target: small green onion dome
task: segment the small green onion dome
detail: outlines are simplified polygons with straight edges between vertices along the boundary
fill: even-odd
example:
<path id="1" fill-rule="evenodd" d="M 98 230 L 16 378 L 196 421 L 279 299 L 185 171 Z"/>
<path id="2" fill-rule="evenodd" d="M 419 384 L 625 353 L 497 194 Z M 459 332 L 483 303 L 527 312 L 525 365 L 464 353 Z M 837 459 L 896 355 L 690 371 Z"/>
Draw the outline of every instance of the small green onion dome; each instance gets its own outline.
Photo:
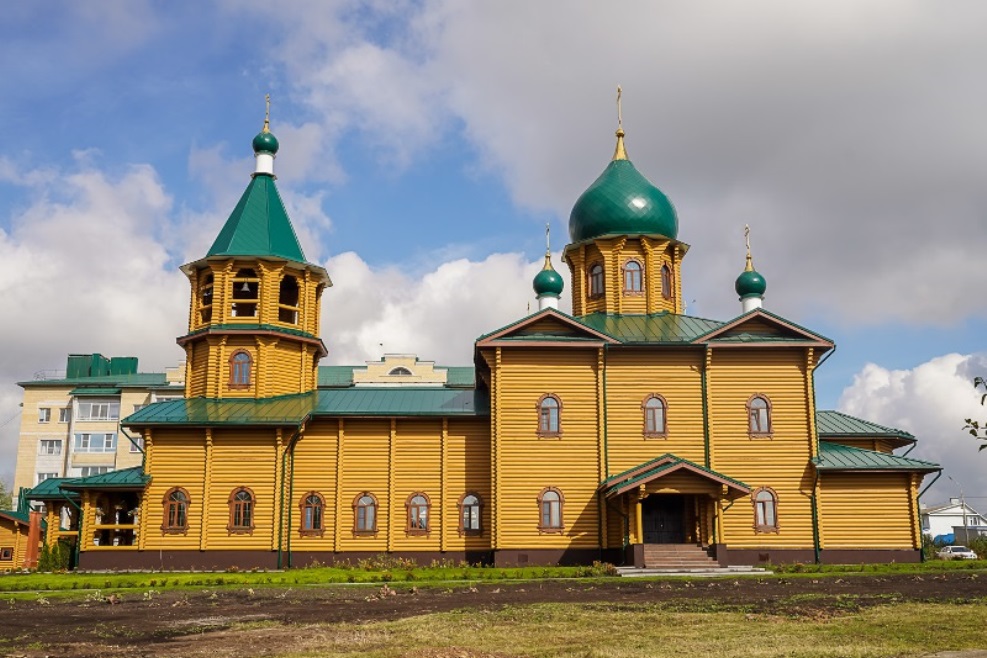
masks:
<path id="1" fill-rule="evenodd" d="M 252 143 L 253 149 L 255 153 L 267 152 L 273 155 L 276 154 L 279 148 L 279 143 L 277 139 L 272 133 L 265 129 L 256 135 Z"/>
<path id="2" fill-rule="evenodd" d="M 638 234 L 659 235 L 673 239 L 677 239 L 678 223 L 676 211 L 668 198 L 639 172 L 628 159 L 619 158 L 613 160 L 596 180 L 577 200 L 571 212 L 569 223 L 570 241 L 574 243 L 608 234 Z"/>
<path id="3" fill-rule="evenodd" d="M 766 290 L 766 281 L 763 276 L 753 269 L 742 272 L 738 277 L 735 284 L 735 290 L 741 299 L 752 296 L 763 297 Z"/>
<path id="4" fill-rule="evenodd" d="M 545 295 L 560 296 L 564 288 L 564 281 L 562 276 L 552 268 L 548 255 L 546 255 L 546 267 L 537 273 L 533 280 L 533 287 L 534 291 L 538 297 Z"/>

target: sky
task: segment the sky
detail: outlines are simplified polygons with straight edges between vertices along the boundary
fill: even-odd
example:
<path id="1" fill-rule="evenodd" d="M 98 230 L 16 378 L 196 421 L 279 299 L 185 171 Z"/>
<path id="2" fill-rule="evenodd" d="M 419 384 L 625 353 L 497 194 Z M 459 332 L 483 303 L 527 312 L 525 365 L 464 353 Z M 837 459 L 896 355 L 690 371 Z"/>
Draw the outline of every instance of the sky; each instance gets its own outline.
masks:
<path id="1" fill-rule="evenodd" d="M 743 225 L 750 224 L 755 265 L 769 283 L 764 307 L 835 340 L 839 348 L 816 374 L 817 404 L 913 432 L 920 442 L 909 456 L 943 463 L 944 475 L 922 499 L 932 504 L 963 492 L 972 506 L 987 512 L 987 454 L 962 429 L 965 417 L 987 418 L 972 380 L 987 373 L 987 322 L 982 265 L 987 246 L 987 87 L 983 83 L 985 2 L 884 0 L 662 2 L 384 0 L 208 1 L 193 3 L 129 0 L 83 3 L 43 0 L 7 6 L 0 30 L 0 118 L 0 307 L 0 478 L 12 481 L 22 380 L 63 368 L 68 353 L 138 356 L 143 372 L 176 365 L 184 356 L 173 340 L 186 329 L 188 286 L 177 266 L 203 256 L 249 180 L 253 165 L 250 142 L 263 123 L 265 94 L 272 94 L 271 125 L 281 144 L 276 163 L 278 185 L 309 261 L 325 265 L 335 284 L 324 296 L 322 335 L 330 351 L 326 364 L 357 364 L 389 352 L 411 352 L 446 365 L 471 364 L 474 338 L 527 314 L 549 224 L 556 267 L 568 278 L 560 259 L 572 203 L 606 166 L 614 150 L 616 85 L 623 87 L 623 121 L 629 158 L 676 204 L 682 240 L 693 246 L 684 263 L 683 283 L 689 314 L 725 320 L 741 313 L 732 284 L 744 265 Z"/>

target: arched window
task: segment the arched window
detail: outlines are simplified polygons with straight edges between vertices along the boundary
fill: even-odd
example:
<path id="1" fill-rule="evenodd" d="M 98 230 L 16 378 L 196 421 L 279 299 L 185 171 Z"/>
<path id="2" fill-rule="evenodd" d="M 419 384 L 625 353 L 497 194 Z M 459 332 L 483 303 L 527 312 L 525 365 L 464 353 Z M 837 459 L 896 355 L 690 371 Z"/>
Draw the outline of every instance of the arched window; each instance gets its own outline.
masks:
<path id="1" fill-rule="evenodd" d="M 752 496 L 752 502 L 754 509 L 754 526 L 755 532 L 762 533 L 774 533 L 778 532 L 777 512 L 777 495 L 771 488 L 763 487 L 754 492 Z"/>
<path id="2" fill-rule="evenodd" d="M 354 534 L 375 534 L 377 531 L 377 500 L 372 494 L 365 492 L 356 497 L 353 504 L 354 510 Z"/>
<path id="3" fill-rule="evenodd" d="M 643 272 L 641 264 L 635 260 L 631 260 L 626 262 L 623 268 L 624 290 L 625 293 L 639 293 L 643 291 L 643 279 L 642 274 Z"/>
<path id="4" fill-rule="evenodd" d="M 297 324 L 298 320 L 299 294 L 299 288 L 296 277 L 290 275 L 285 275 L 280 282 L 279 291 L 279 303 L 278 318 L 280 322 L 290 324 Z"/>
<path id="5" fill-rule="evenodd" d="M 426 494 L 422 493 L 415 493 L 410 496 L 406 502 L 407 514 L 407 523 L 406 530 L 408 534 L 427 534 L 429 531 L 429 522 L 430 502 Z"/>
<path id="6" fill-rule="evenodd" d="M 229 507 L 229 517 L 228 530 L 232 533 L 251 533 L 254 528 L 254 494 L 249 488 L 241 487 L 234 490 L 231 494 L 228 501 Z"/>
<path id="7" fill-rule="evenodd" d="M 564 527 L 563 522 L 563 515 L 564 497 L 560 491 L 552 486 L 542 490 L 538 497 L 539 513 L 539 531 L 544 532 L 561 533 Z"/>
<path id="8" fill-rule="evenodd" d="M 604 269 L 602 265 L 598 263 L 591 265 L 588 272 L 589 294 L 590 297 L 598 297 L 604 295 Z"/>
<path id="9" fill-rule="evenodd" d="M 766 396 L 760 394 L 756 394 L 751 397 L 747 403 L 747 407 L 749 426 L 749 433 L 751 437 L 770 437 L 772 432 L 771 419 L 771 406 L 770 402 Z"/>
<path id="10" fill-rule="evenodd" d="M 230 313 L 234 317 L 257 317 L 257 305 L 259 297 L 259 280 L 254 269 L 246 268 L 240 268 L 232 280 L 231 285 L 231 296 L 233 300 Z"/>
<path id="11" fill-rule="evenodd" d="M 388 372 L 388 375 L 395 376 L 411 376 L 412 372 L 407 368 L 398 366 L 394 368 Z"/>
<path id="12" fill-rule="evenodd" d="M 251 384 L 251 379 L 252 359 L 249 353 L 242 350 L 233 353 L 229 360 L 230 369 L 229 388 L 234 389 L 242 389 L 249 388 Z"/>
<path id="13" fill-rule="evenodd" d="M 472 492 L 468 492 L 462 496 L 459 502 L 460 517 L 459 530 L 460 535 L 480 535 L 482 531 L 481 519 L 482 503 L 478 495 Z"/>
<path id="14" fill-rule="evenodd" d="M 559 398 L 552 394 L 545 394 L 538 400 L 538 436 L 547 437 L 555 437 L 561 435 L 561 426 L 560 422 L 561 402 Z"/>
<path id="15" fill-rule="evenodd" d="M 300 532 L 303 536 L 322 535 L 324 531 L 324 516 L 325 504 L 324 497 L 316 491 L 306 493 L 301 499 L 300 504 L 300 513 L 301 521 Z"/>
<path id="16" fill-rule="evenodd" d="M 661 267 L 661 279 L 662 297 L 667 300 L 671 300 L 673 297 L 673 285 L 671 268 L 666 264 Z"/>
<path id="17" fill-rule="evenodd" d="M 188 531 L 188 508 L 190 500 L 188 492 L 181 487 L 174 487 L 166 492 L 163 498 L 163 518 L 161 530 L 166 533 L 183 533 Z"/>
<path id="18" fill-rule="evenodd" d="M 210 322 L 212 315 L 212 309 L 214 286 L 214 276 L 212 273 L 206 274 L 200 273 L 201 278 L 200 291 L 200 317 L 202 322 Z"/>
<path id="19" fill-rule="evenodd" d="M 666 418 L 667 405 L 665 399 L 661 396 L 657 394 L 653 394 L 647 397 L 642 405 L 644 416 L 644 436 L 654 438 L 667 436 L 667 416 Z"/>

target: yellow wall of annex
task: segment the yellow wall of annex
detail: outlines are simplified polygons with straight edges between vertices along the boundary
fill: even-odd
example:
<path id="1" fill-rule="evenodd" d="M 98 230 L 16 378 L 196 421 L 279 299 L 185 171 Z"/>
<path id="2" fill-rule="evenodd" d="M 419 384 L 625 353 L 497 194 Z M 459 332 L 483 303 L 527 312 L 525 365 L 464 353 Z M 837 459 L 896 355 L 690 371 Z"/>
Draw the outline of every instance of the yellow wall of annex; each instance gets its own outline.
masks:
<path id="1" fill-rule="evenodd" d="M 819 508 L 821 544 L 822 549 L 847 548 L 888 548 L 919 547 L 917 532 L 917 518 L 915 502 L 917 477 L 910 473 L 826 473 L 822 475 Z"/>
<path id="2" fill-rule="evenodd" d="M 23 563 L 27 546 L 28 527 L 6 518 L 0 518 L 0 549 L 11 549 L 11 560 L 0 560 L 0 571 L 24 567 Z"/>

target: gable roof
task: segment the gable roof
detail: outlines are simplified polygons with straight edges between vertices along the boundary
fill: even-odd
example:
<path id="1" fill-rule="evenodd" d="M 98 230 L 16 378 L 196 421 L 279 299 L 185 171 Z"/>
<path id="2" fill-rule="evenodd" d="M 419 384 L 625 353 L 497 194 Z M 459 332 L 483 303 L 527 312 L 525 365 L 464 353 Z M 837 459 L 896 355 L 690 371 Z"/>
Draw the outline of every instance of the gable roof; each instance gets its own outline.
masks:
<path id="1" fill-rule="evenodd" d="M 717 321 L 663 311 L 655 314 L 617 314 L 595 313 L 574 318 L 578 322 L 594 330 L 609 336 L 622 344 L 689 344 L 699 337 L 714 330 L 723 324 Z"/>
<path id="2" fill-rule="evenodd" d="M 913 443 L 917 440 L 912 434 L 904 430 L 882 425 L 833 410 L 819 410 L 816 415 L 816 423 L 819 436 L 824 439 L 828 437 L 861 437 L 872 438 L 877 437 L 902 439 L 909 443 Z"/>
<path id="3" fill-rule="evenodd" d="M 546 308 L 477 338 L 476 347 L 483 347 L 501 344 L 510 344 L 517 345 L 527 343 L 541 344 L 581 342 L 585 344 L 598 345 L 605 343 L 615 344 L 619 342 L 615 337 L 585 324 L 579 319 L 552 308 Z"/>
<path id="4" fill-rule="evenodd" d="M 774 345 L 789 343 L 804 346 L 808 345 L 829 348 L 834 347 L 834 341 L 762 308 L 756 308 L 697 337 L 694 342 L 699 343 L 713 343 L 717 345 L 744 345 L 768 343 Z M 765 325 L 775 329 L 774 333 L 762 331 Z M 754 331 L 743 331 L 745 325 L 751 327 Z"/>
<path id="5" fill-rule="evenodd" d="M 616 496 L 641 485 L 677 471 L 684 470 L 720 485 L 725 485 L 737 495 L 745 495 L 750 493 L 750 488 L 744 483 L 685 459 L 678 457 L 671 453 L 667 453 L 661 456 L 608 478 L 601 483 L 599 488 L 608 498 Z"/>
<path id="6" fill-rule="evenodd" d="M 30 525 L 30 519 L 28 511 L 8 510 L 0 510 L 0 518 L 4 518 L 13 521 L 17 524 L 28 526 Z"/>
<path id="7" fill-rule="evenodd" d="M 819 446 L 819 455 L 812 460 L 816 468 L 821 471 L 894 471 L 931 472 L 943 470 L 939 464 L 921 460 L 898 456 L 888 453 L 867 450 L 838 444 L 822 442 Z"/>
<path id="8" fill-rule="evenodd" d="M 207 257 L 224 256 L 274 257 L 300 263 L 306 263 L 304 255 L 272 176 L 260 174 L 254 176 L 208 252 Z"/>

